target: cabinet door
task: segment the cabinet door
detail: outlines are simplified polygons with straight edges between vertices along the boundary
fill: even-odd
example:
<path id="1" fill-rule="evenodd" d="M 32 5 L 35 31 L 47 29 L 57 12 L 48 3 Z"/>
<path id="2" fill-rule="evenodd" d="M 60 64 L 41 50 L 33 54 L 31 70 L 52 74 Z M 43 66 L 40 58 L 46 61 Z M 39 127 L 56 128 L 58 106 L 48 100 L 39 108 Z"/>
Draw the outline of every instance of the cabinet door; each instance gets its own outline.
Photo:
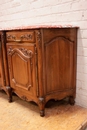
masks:
<path id="1" fill-rule="evenodd" d="M 70 40 L 63 37 L 57 37 L 45 44 L 45 65 L 46 77 L 45 82 L 46 80 L 45 84 L 46 88 L 46 93 L 52 93 L 53 91 L 55 92 L 59 91 L 63 91 L 73 89 L 74 73 L 74 43 L 70 41 Z"/>
<path id="2" fill-rule="evenodd" d="M 8 64 L 9 69 L 10 83 L 11 87 L 15 90 L 19 88 L 22 90 L 30 92 L 31 95 L 36 95 L 36 83 L 35 85 L 36 81 L 36 65 L 35 50 L 35 45 L 33 44 L 29 44 L 27 43 L 23 45 L 23 43 L 21 46 L 21 43 L 16 45 L 16 44 L 7 43 L 7 48 Z"/>

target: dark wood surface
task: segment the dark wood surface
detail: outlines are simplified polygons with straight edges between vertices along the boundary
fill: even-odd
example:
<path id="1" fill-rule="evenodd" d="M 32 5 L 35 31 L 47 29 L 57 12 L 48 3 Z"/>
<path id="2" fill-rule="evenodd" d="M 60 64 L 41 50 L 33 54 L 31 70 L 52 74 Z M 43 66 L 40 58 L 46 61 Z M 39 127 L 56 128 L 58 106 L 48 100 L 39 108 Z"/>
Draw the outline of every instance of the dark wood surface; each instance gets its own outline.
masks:
<path id="1" fill-rule="evenodd" d="M 8 31 L 4 31 L 1 33 L 2 37 L 1 40 L 3 50 L 1 51 L 3 55 L 4 74 L 5 82 L 6 82 L 4 86 L 8 95 L 10 103 L 12 100 L 12 94 L 13 92 L 17 94 L 21 99 L 29 101 L 33 101 L 37 103 L 39 107 L 41 116 L 44 116 L 45 104 L 51 99 L 60 100 L 64 98 L 69 97 L 69 102 L 72 106 L 75 102 L 74 102 L 76 90 L 76 71 L 77 51 L 77 28 L 42 28 L 38 29 L 18 30 Z M 1 55 L 0 58 L 2 57 Z"/>

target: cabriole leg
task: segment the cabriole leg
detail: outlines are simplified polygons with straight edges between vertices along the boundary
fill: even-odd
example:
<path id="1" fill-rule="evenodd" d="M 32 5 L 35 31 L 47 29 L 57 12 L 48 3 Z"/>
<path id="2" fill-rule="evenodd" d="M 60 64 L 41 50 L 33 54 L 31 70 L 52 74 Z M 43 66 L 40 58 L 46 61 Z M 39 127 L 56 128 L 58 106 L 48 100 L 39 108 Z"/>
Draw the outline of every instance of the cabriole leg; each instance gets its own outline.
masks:
<path id="1" fill-rule="evenodd" d="M 43 117 L 45 116 L 44 110 L 40 110 L 40 116 Z"/>
<path id="2" fill-rule="evenodd" d="M 70 105 L 74 105 L 75 104 L 75 100 L 73 96 L 71 96 L 70 95 L 69 100 Z"/>
<path id="3" fill-rule="evenodd" d="M 43 117 L 45 116 L 45 103 L 44 98 L 39 98 L 39 105 L 38 103 L 40 111 L 40 116 Z"/>
<path id="4" fill-rule="evenodd" d="M 12 102 L 12 90 L 10 86 L 6 86 L 6 88 L 8 96 L 8 101 L 11 102 Z"/>

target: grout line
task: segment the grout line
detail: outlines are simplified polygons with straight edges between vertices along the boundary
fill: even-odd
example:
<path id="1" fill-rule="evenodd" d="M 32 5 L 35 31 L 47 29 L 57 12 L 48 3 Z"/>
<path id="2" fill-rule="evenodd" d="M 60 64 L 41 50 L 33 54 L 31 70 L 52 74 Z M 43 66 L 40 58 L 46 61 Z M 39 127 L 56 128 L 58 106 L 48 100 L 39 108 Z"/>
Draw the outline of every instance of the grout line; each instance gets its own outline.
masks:
<path id="1" fill-rule="evenodd" d="M 85 130 L 87 127 L 87 119 L 76 129 L 77 130 Z"/>

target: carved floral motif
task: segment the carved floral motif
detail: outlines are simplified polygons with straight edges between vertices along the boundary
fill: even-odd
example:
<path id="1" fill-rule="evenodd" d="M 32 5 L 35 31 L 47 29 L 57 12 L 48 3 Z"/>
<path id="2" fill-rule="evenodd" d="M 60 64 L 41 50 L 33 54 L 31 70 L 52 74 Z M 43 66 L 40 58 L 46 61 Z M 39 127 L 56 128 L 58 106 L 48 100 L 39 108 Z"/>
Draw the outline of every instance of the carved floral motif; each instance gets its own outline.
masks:
<path id="1" fill-rule="evenodd" d="M 24 55 L 30 57 L 28 58 L 32 58 L 33 54 L 34 53 L 30 50 L 28 50 L 24 48 L 12 49 L 12 48 L 11 46 L 8 50 L 8 55 L 12 54 L 15 50 L 21 51 Z"/>
<path id="2" fill-rule="evenodd" d="M 20 39 L 21 38 L 22 39 L 31 40 L 33 38 L 32 34 L 24 34 L 26 35 L 21 35 Z"/>
<path id="3" fill-rule="evenodd" d="M 8 55 L 10 55 L 13 51 L 14 50 L 10 47 L 8 50 Z"/>
<path id="4" fill-rule="evenodd" d="M 21 35 L 20 38 L 20 40 L 24 40 L 22 39 L 28 40 L 32 40 L 33 36 L 32 34 L 24 34 L 26 35 Z M 17 40 L 16 36 L 14 35 L 7 34 L 7 39 L 10 40 L 15 40 L 13 41 Z"/>
<path id="5" fill-rule="evenodd" d="M 7 37 L 8 40 L 13 40 L 11 39 L 15 40 L 16 39 L 15 35 L 12 35 L 8 34 Z"/>
<path id="6" fill-rule="evenodd" d="M 23 54 L 27 56 L 29 56 L 29 58 L 32 58 L 33 54 L 34 53 L 30 50 L 28 50 L 24 48 L 19 48 L 20 52 L 21 50 Z"/>
<path id="7" fill-rule="evenodd" d="M 37 38 L 39 46 L 40 48 L 41 44 L 41 32 L 39 31 L 37 31 Z"/>

